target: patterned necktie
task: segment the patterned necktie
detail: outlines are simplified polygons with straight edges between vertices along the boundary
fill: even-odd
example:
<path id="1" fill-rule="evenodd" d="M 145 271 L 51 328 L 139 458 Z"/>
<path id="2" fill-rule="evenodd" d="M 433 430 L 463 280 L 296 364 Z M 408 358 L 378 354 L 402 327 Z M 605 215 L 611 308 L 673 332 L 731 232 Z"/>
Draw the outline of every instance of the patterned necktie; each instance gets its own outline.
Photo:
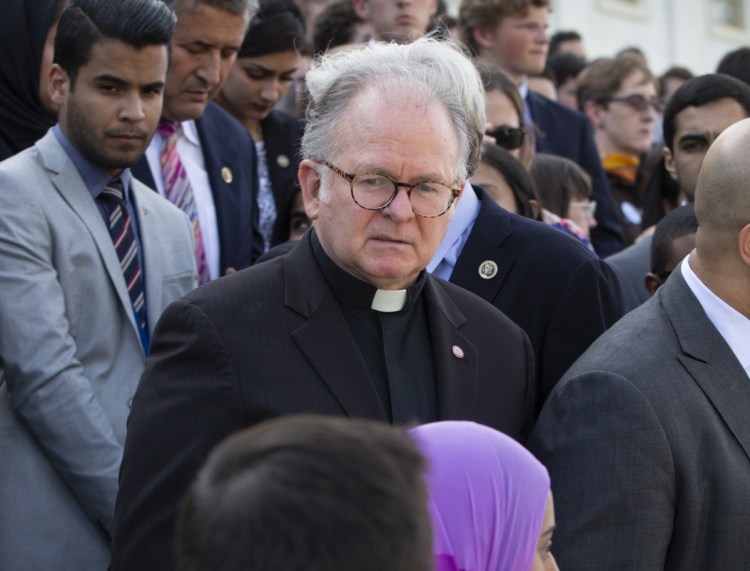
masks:
<path id="1" fill-rule="evenodd" d="M 158 131 L 163 139 L 163 148 L 161 156 L 161 165 L 166 197 L 171 202 L 186 213 L 189 218 L 193 228 L 195 247 L 195 254 L 200 285 L 207 283 L 210 279 L 197 209 L 195 204 L 194 197 L 186 171 L 177 151 L 177 122 L 164 121 L 159 124 Z"/>
<path id="2" fill-rule="evenodd" d="M 103 205 L 108 218 L 108 225 L 111 238 L 120 262 L 129 296 L 138 322 L 142 330 L 146 330 L 145 306 L 143 280 L 137 253 L 137 244 L 130 216 L 125 206 L 123 186 L 120 179 L 116 178 L 110 181 L 96 199 Z"/>

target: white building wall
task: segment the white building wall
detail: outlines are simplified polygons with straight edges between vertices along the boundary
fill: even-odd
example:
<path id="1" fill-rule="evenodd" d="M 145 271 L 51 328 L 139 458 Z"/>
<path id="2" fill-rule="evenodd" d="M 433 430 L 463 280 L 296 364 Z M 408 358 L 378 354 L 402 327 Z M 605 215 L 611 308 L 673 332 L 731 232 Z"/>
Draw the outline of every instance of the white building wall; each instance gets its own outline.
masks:
<path id="1" fill-rule="evenodd" d="M 750 0 L 735 0 L 742 14 L 741 26 L 734 27 L 720 26 L 711 20 L 720 8 L 721 0 L 553 0 L 553 10 L 550 22 L 550 31 L 574 29 L 582 35 L 590 58 L 611 56 L 624 47 L 635 45 L 644 51 L 654 72 L 659 75 L 672 65 L 683 65 L 697 74 L 713 72 L 724 54 L 743 45 L 750 45 Z M 461 1 L 452 0 L 448 2 L 450 12 L 456 15 Z"/>

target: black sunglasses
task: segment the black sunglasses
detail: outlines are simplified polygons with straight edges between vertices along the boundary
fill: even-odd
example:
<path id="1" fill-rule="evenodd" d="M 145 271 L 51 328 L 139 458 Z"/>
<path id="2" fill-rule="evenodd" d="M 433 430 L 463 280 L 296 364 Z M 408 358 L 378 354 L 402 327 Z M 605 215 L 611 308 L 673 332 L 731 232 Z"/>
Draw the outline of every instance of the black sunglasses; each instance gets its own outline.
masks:
<path id="1" fill-rule="evenodd" d="M 517 127 L 502 126 L 491 130 L 487 130 L 485 134 L 494 138 L 495 138 L 497 145 L 507 150 L 514 150 L 520 148 L 523 144 L 525 137 L 525 130 L 523 126 Z"/>

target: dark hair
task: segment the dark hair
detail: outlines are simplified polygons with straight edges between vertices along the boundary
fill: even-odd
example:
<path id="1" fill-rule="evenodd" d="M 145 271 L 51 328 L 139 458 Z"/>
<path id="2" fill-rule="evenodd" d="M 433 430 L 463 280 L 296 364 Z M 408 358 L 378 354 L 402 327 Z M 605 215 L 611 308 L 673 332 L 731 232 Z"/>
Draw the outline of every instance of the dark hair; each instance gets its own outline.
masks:
<path id="1" fill-rule="evenodd" d="M 322 53 L 329 49 L 350 43 L 354 26 L 366 22 L 355 11 L 351 0 L 339 0 L 327 6 L 316 18 L 313 36 L 313 45 L 315 53 Z"/>
<path id="2" fill-rule="evenodd" d="M 536 219 L 530 201 L 535 199 L 541 208 L 541 201 L 536 191 L 535 186 L 530 174 L 523 166 L 519 160 L 503 149 L 495 145 L 484 145 L 480 160 L 496 170 L 503 176 L 513 193 L 518 214 L 531 219 Z"/>
<path id="3" fill-rule="evenodd" d="M 544 208 L 557 215 L 564 218 L 568 217 L 569 203 L 576 198 L 587 200 L 591 196 L 592 188 L 591 178 L 578 164 L 566 158 L 548 154 L 536 154 L 533 159 L 531 169 L 531 175 L 537 193 L 541 199 Z"/>
<path id="4" fill-rule="evenodd" d="M 68 74 L 72 90 L 79 70 L 90 60 L 93 44 L 103 40 L 117 40 L 139 49 L 145 46 L 156 45 L 169 45 L 176 18 L 172 10 L 159 0 L 72 0 L 61 16 L 54 44 L 54 61 Z"/>
<path id="5" fill-rule="evenodd" d="M 519 124 L 523 126 L 525 114 L 524 109 L 524 103 L 517 86 L 503 70 L 495 64 L 485 59 L 477 59 L 475 64 L 479 72 L 482 83 L 486 92 L 494 91 L 498 91 L 506 95 L 510 100 L 519 118 Z"/>
<path id="6" fill-rule="evenodd" d="M 586 62 L 581 58 L 569 52 L 558 52 L 548 57 L 547 62 L 547 66 L 552 72 L 556 87 L 560 86 L 572 78 L 575 79 L 582 71 L 586 66 Z"/>
<path id="7" fill-rule="evenodd" d="M 733 51 L 729 52 L 723 57 L 718 65 L 716 72 L 734 77 L 750 85 L 750 47 L 744 46 Z"/>
<path id="8" fill-rule="evenodd" d="M 707 74 L 689 80 L 679 88 L 675 92 L 665 108 L 663 122 L 664 143 L 672 152 L 676 127 L 676 117 L 684 108 L 692 106 L 698 107 L 722 98 L 731 98 L 736 100 L 750 117 L 750 86 L 735 78 L 721 74 Z"/>
<path id="9" fill-rule="evenodd" d="M 433 569 L 432 538 L 425 483 L 422 478 L 426 463 L 414 443 L 403 430 L 373 421 L 306 415 L 270 420 L 231 436 L 214 450 L 192 486 L 181 510 L 176 533 L 178 569 L 185 571 L 294 571 L 428 571 Z"/>
<path id="10" fill-rule="evenodd" d="M 644 186 L 644 196 L 642 228 L 648 228 L 657 224 L 668 212 L 677 207 L 680 190 L 679 184 L 669 173 L 665 167 L 665 161 L 661 147 L 655 146 L 641 159 L 641 170 L 643 174 Z"/>
<path id="11" fill-rule="evenodd" d="M 657 275 L 664 273 L 668 262 L 673 253 L 673 241 L 683 236 L 696 233 L 698 228 L 698 221 L 696 217 L 693 203 L 688 203 L 671 211 L 656 225 L 651 246 L 651 272 Z"/>
<path id="12" fill-rule="evenodd" d="M 297 51 L 303 48 L 308 43 L 305 33 L 305 24 L 301 13 L 292 0 L 261 0 L 258 10 L 253 16 L 250 22 L 242 44 L 238 53 L 238 57 L 252 57 L 287 51 Z"/>
<path id="13" fill-rule="evenodd" d="M 168 6 L 177 13 L 183 10 L 194 10 L 198 4 L 205 5 L 220 9 L 235 15 L 250 15 L 257 7 L 257 0 L 161 0 Z"/>
<path id="14" fill-rule="evenodd" d="M 658 96 L 663 99 L 666 94 L 666 84 L 668 79 L 676 79 L 684 81 L 688 81 L 694 77 L 694 74 L 687 68 L 679 66 L 674 66 L 667 69 L 658 79 L 659 84 L 658 87 Z"/>
<path id="15" fill-rule="evenodd" d="M 549 46 L 548 54 L 551 56 L 558 53 L 561 44 L 570 41 L 582 41 L 581 35 L 577 32 L 573 30 L 563 30 L 557 32 L 551 36 Z"/>

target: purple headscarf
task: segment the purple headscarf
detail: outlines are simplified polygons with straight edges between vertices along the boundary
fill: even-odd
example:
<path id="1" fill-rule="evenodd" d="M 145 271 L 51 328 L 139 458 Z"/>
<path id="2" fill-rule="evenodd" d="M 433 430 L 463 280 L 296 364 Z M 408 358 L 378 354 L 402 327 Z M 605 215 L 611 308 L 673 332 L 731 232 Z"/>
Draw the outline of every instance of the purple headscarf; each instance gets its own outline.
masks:
<path id="1" fill-rule="evenodd" d="M 551 482 L 546 469 L 533 455 L 511 438 L 495 430 L 472 422 L 444 421 L 419 426 L 411 430 L 411 434 L 428 460 L 429 470 L 427 475 L 436 559 L 436 571 L 530 571 L 540 534 Z"/>

